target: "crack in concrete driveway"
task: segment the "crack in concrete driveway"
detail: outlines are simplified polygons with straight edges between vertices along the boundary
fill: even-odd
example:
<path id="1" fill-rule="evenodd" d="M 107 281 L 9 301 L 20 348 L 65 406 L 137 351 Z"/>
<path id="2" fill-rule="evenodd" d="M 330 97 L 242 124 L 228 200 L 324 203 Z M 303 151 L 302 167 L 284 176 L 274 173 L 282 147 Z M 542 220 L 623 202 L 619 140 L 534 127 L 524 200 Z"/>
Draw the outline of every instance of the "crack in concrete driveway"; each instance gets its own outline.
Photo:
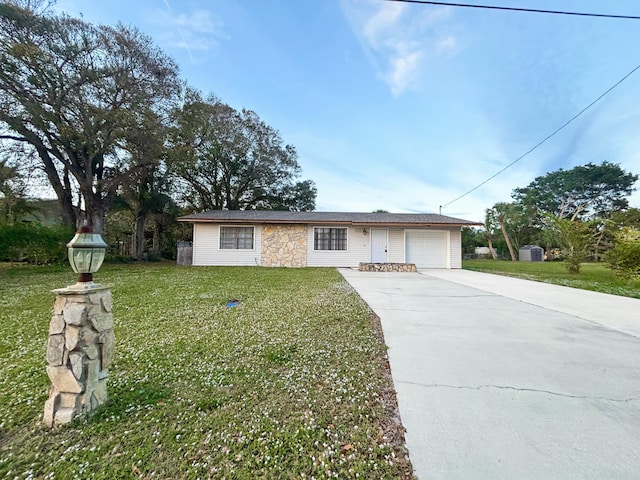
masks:
<path id="1" fill-rule="evenodd" d="M 414 385 L 426 388 L 446 388 L 457 389 L 476 390 L 489 389 L 510 390 L 518 392 L 525 392 L 546 394 L 568 398 L 598 400 L 613 402 L 626 403 L 640 400 L 640 396 L 636 397 L 631 397 L 624 399 L 609 398 L 600 396 L 574 395 L 541 389 L 508 386 L 504 385 L 497 385 L 487 384 L 475 386 L 440 384 L 426 384 L 402 380 L 396 380 L 395 383 L 398 384 L 402 383 L 405 384 Z"/>

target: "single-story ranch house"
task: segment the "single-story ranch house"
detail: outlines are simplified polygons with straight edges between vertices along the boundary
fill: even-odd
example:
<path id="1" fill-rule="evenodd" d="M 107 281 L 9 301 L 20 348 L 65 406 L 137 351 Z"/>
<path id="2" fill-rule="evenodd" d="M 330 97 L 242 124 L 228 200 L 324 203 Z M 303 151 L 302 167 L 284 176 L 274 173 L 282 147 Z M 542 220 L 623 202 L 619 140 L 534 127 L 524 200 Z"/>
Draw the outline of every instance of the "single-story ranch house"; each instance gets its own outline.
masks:
<path id="1" fill-rule="evenodd" d="M 360 262 L 371 263 L 413 263 L 419 268 L 461 268 L 461 227 L 479 225 L 475 222 L 434 214 L 356 213 L 332 212 L 299 212 L 247 210 L 243 211 L 217 210 L 180 217 L 180 222 L 193 222 L 193 265 L 247 265 L 301 267 L 312 266 L 357 267 Z"/>

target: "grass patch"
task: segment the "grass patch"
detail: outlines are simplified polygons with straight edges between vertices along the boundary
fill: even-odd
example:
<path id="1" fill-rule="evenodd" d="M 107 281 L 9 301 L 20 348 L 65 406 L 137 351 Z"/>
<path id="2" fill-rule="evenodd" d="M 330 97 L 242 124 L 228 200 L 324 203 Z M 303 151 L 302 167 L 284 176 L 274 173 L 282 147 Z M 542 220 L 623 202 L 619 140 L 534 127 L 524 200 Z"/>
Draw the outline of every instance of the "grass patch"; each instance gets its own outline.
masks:
<path id="1" fill-rule="evenodd" d="M 96 280 L 113 286 L 116 351 L 109 378 L 109 401 L 92 416 L 49 431 L 40 424 L 49 386 L 45 370 L 46 342 L 54 297 L 49 291 L 75 282 L 69 267 L 0 268 L 0 478 L 225 478 L 229 479 L 284 478 L 413 478 L 402 440 L 401 427 L 393 422 L 392 390 L 385 367 L 385 348 L 372 325 L 370 311 L 334 269 L 293 269 L 226 267 L 177 267 L 165 264 L 104 265 Z M 228 301 L 239 299 L 240 305 L 229 309 Z"/>
<path id="2" fill-rule="evenodd" d="M 578 288 L 634 298 L 640 298 L 640 278 L 626 279 L 618 276 L 603 263 L 582 263 L 579 274 L 572 274 L 568 272 L 564 264 L 560 262 L 524 262 L 498 261 L 486 259 L 488 260 L 463 260 L 463 269 L 491 273 Z"/>

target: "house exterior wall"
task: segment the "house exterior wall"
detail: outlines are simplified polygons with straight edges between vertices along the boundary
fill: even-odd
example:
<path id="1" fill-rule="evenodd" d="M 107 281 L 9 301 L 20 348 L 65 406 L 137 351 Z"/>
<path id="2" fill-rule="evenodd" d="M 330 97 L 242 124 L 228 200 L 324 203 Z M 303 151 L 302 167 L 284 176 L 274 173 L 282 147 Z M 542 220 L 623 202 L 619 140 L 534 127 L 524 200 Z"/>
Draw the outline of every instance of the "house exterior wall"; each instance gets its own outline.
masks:
<path id="1" fill-rule="evenodd" d="M 320 267 L 320 266 L 331 267 L 357 267 L 360 262 L 368 262 L 370 259 L 370 233 L 363 234 L 363 227 L 359 227 L 347 226 L 347 250 L 343 251 L 335 250 L 324 250 L 318 251 L 314 250 L 314 228 L 336 228 L 336 225 L 309 225 L 307 231 L 307 266 Z M 346 228 L 337 226 L 337 228 Z"/>
<path id="2" fill-rule="evenodd" d="M 262 228 L 261 259 L 261 265 L 275 267 L 303 267 L 307 265 L 307 226 L 299 224 L 282 225 L 278 224 L 264 224 Z"/>
<path id="3" fill-rule="evenodd" d="M 248 266 L 252 266 L 261 265 L 262 226 L 244 224 L 236 226 L 249 227 L 254 227 L 254 244 L 252 250 L 219 249 L 219 225 L 204 223 L 194 223 L 193 248 L 193 265 L 216 265 L 225 266 L 229 265 Z"/>
<path id="4" fill-rule="evenodd" d="M 462 268 L 462 258 L 461 235 L 461 227 L 449 228 L 450 234 L 449 249 L 450 255 L 449 268 L 454 269 L 458 269 Z"/>
<path id="5" fill-rule="evenodd" d="M 194 223 L 193 265 L 227 265 L 308 267 L 357 267 L 360 262 L 371 262 L 371 237 L 369 228 L 347 226 L 347 250 L 314 250 L 314 227 L 336 228 L 336 225 L 269 224 L 237 225 L 254 227 L 254 248 L 250 250 L 219 249 L 219 225 L 206 223 Z M 422 228 L 424 230 L 449 231 L 447 268 L 459 269 L 462 265 L 461 256 L 461 227 Z M 402 263 L 406 262 L 405 229 L 388 227 L 388 263 Z"/>

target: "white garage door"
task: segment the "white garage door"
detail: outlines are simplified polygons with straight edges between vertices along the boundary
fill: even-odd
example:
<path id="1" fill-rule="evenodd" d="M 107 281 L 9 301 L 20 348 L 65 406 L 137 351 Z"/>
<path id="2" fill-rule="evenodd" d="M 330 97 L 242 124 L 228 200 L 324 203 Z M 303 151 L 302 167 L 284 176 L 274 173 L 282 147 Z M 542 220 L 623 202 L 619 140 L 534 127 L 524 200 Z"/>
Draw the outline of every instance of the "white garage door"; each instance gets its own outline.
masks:
<path id="1" fill-rule="evenodd" d="M 408 230 L 405 232 L 406 260 L 407 263 L 413 263 L 419 268 L 448 268 L 447 255 L 447 242 L 448 236 L 446 231 L 430 231 Z"/>

